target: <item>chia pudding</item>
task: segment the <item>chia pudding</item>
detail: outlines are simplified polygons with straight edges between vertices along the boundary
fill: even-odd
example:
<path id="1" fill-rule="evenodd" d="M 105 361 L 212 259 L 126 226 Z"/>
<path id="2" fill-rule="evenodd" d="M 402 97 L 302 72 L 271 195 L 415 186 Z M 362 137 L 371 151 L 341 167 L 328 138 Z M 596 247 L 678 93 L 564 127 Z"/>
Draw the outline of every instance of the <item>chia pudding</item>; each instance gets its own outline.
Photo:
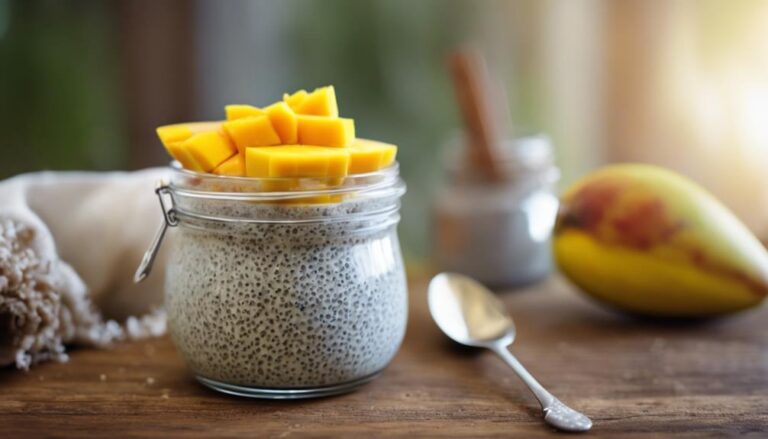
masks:
<path id="1" fill-rule="evenodd" d="M 166 276 L 166 305 L 172 339 L 197 377 L 231 385 L 260 389 L 322 388 L 366 379 L 379 372 L 392 360 L 403 338 L 407 320 L 407 289 L 396 230 L 400 191 L 390 189 L 385 196 L 347 196 L 344 201 L 321 204 L 265 203 L 185 197 L 173 194 L 180 224 L 176 229 Z"/>

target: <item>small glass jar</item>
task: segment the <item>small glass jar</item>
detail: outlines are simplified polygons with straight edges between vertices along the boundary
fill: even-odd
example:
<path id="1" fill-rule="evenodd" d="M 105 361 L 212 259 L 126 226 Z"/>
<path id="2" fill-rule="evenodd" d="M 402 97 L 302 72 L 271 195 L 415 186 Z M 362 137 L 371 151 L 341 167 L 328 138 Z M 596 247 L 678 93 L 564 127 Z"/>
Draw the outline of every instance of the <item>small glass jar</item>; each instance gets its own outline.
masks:
<path id="1" fill-rule="evenodd" d="M 468 275 L 493 288 L 506 288 L 524 285 L 539 280 L 548 275 L 551 269 L 550 237 L 558 208 L 558 200 L 554 192 L 560 172 L 554 164 L 550 141 L 546 136 L 536 135 L 508 141 L 499 148 L 497 164 L 505 177 L 504 181 L 491 183 L 470 166 L 465 154 L 466 149 L 460 140 L 454 140 L 449 146 L 446 164 L 447 181 L 436 196 L 432 211 L 432 255 L 434 263 L 440 271 L 453 271 Z"/>
<path id="2" fill-rule="evenodd" d="M 230 394 L 267 398 L 300 398 L 324 396 L 349 391 L 377 376 L 393 358 L 404 336 L 407 317 L 407 291 L 405 274 L 396 229 L 399 219 L 400 198 L 406 189 L 395 165 L 374 173 L 354 175 L 343 179 L 259 179 L 199 174 L 173 167 L 170 184 L 158 190 L 168 224 L 176 227 L 166 271 L 165 301 L 171 338 L 199 381 L 212 388 Z"/>

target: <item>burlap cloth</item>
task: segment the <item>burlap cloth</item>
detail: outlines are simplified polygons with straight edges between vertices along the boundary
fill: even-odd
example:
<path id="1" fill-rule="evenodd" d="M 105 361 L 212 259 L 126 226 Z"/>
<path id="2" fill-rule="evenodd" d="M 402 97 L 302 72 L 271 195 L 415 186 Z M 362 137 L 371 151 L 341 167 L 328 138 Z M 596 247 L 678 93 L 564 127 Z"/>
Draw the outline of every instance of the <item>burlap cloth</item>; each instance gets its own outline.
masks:
<path id="1" fill-rule="evenodd" d="M 161 310 L 165 254 L 161 251 L 151 276 L 141 284 L 134 285 L 132 276 L 162 217 L 154 192 L 155 183 L 166 172 L 159 168 L 127 173 L 42 172 L 22 175 L 0 182 L 0 366 L 13 364 L 22 369 L 44 360 L 67 361 L 66 346 L 71 344 L 104 347 L 117 340 L 156 336 L 165 333 L 165 315 Z"/>

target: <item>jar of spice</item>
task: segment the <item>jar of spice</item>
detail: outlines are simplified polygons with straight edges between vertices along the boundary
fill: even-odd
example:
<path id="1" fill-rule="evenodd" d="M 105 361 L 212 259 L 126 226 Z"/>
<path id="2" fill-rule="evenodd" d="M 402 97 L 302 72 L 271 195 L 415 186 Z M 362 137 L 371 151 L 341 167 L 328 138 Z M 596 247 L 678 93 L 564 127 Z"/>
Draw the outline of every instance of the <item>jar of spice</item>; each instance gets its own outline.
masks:
<path id="1" fill-rule="evenodd" d="M 519 286 L 539 280 L 548 275 L 551 268 L 550 238 L 558 207 L 558 200 L 554 192 L 560 172 L 554 164 L 551 143 L 546 136 L 536 135 L 503 142 L 496 152 L 497 168 L 502 172 L 503 180 L 491 183 L 473 167 L 465 155 L 469 149 L 461 147 L 463 142 L 453 142 L 446 165 L 446 182 L 435 199 L 432 211 L 432 259 L 440 271 L 454 271 L 468 275 L 492 287 L 501 288 Z"/>

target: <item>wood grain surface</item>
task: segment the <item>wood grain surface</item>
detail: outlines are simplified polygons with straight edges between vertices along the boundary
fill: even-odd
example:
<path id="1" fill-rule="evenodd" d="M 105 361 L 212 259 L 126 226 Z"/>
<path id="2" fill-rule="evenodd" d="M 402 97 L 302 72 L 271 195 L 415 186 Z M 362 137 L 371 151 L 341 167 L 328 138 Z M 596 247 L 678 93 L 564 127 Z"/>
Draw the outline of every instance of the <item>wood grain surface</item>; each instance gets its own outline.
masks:
<path id="1" fill-rule="evenodd" d="M 109 351 L 73 350 L 69 364 L 43 364 L 26 373 L 12 369 L 0 370 L 0 438 L 59 437 L 462 437 L 537 437 L 560 436 L 542 423 L 537 403 L 517 379 L 493 353 L 464 349 L 449 343 L 438 331 L 427 314 L 425 282 L 411 284 L 411 316 L 404 346 L 381 378 L 351 394 L 316 400 L 282 402 L 242 399 L 211 392 L 195 382 L 167 338 L 119 345 Z M 704 437 L 717 436 L 768 437 L 768 309 L 764 307 L 725 319 L 689 324 L 637 321 L 605 311 L 577 294 L 556 277 L 531 289 L 501 294 L 518 324 L 518 339 L 511 349 L 535 376 L 559 398 L 590 416 L 596 423 L 589 437 Z"/>

